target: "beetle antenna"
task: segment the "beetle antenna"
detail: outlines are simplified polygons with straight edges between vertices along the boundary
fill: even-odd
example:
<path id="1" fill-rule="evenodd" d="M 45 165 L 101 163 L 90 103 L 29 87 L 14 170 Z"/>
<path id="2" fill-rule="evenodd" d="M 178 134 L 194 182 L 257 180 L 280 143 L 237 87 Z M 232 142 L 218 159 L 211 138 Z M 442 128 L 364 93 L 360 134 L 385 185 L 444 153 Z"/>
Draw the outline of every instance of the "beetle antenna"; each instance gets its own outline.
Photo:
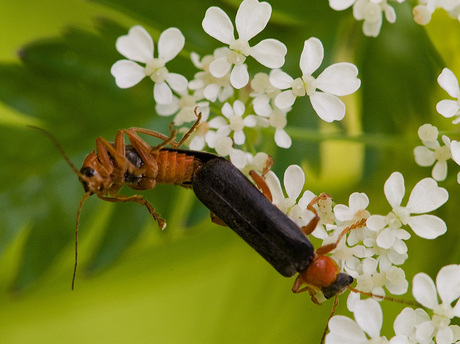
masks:
<path id="1" fill-rule="evenodd" d="M 376 294 L 371 294 L 373 293 L 361 291 L 350 286 L 348 286 L 348 289 L 353 292 L 358 293 L 362 295 L 389 301 L 394 302 L 405 304 L 413 306 L 421 306 L 418 302 L 414 301 L 406 300 L 392 297 L 384 296 Z"/>
<path id="2" fill-rule="evenodd" d="M 327 321 L 325 329 L 324 329 L 320 344 L 324 344 L 325 343 L 325 339 L 329 328 L 329 322 L 335 313 L 336 308 L 338 304 L 338 295 L 335 295 L 335 297 L 331 313 Z"/>
<path id="3" fill-rule="evenodd" d="M 29 127 L 40 132 L 49 138 L 52 142 L 57 148 L 62 156 L 63 156 L 65 160 L 75 173 L 79 176 L 81 176 L 81 174 L 75 166 L 71 161 L 65 152 L 62 146 L 59 142 L 51 133 L 46 130 L 42 128 L 30 125 L 27 126 Z"/>
<path id="4" fill-rule="evenodd" d="M 75 237 L 75 260 L 73 273 L 71 289 L 74 290 L 75 281 L 77 268 L 78 254 L 78 232 L 80 216 L 82 207 L 87 198 L 91 195 L 91 192 L 87 191 L 84 195 L 81 201 L 78 209 L 76 222 Z"/>

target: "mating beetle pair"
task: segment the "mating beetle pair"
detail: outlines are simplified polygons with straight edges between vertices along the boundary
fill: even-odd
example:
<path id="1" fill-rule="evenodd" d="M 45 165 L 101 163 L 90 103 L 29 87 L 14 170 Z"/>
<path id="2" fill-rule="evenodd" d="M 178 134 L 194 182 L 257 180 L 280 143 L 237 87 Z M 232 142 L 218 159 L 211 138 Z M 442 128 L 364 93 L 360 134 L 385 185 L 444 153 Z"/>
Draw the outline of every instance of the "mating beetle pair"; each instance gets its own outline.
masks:
<path id="1" fill-rule="evenodd" d="M 145 206 L 161 228 L 165 228 L 166 223 L 147 200 L 141 195 L 123 196 L 118 193 L 124 184 L 136 190 L 145 190 L 153 188 L 157 184 L 171 184 L 193 189 L 197 197 L 211 212 L 214 222 L 227 225 L 249 244 L 283 276 L 290 277 L 299 272 L 292 289 L 296 293 L 308 291 L 316 303 L 315 290 L 321 290 L 327 299 L 339 294 L 352 283 L 353 277 L 341 272 L 333 259 L 325 255 L 335 248 L 338 244 L 330 244 L 315 250 L 306 235 L 311 233 L 318 223 L 319 217 L 313 205 L 322 197 L 330 197 L 324 194 L 314 199 L 307 208 L 316 215 L 307 226 L 301 228 L 271 202 L 269 191 L 262 177 L 252 170 L 250 174 L 262 192 L 230 162 L 216 155 L 204 152 L 185 150 L 179 148 L 198 126 L 202 115 L 197 113 L 197 120 L 190 129 L 179 142 L 174 141 L 177 132 L 170 127 L 171 135 L 167 136 L 154 131 L 140 128 L 132 128 L 118 131 L 113 144 L 100 137 L 96 141 L 96 149 L 86 157 L 80 170 L 76 169 L 54 137 L 42 129 L 36 128 L 45 133 L 55 144 L 79 178 L 85 189 L 85 193 L 79 206 L 76 223 L 75 265 L 72 283 L 73 289 L 77 264 L 77 236 L 80 213 L 84 201 L 93 194 L 106 201 L 115 202 L 136 202 Z M 159 145 L 152 147 L 139 137 L 138 133 L 144 134 L 163 140 Z M 347 232 L 365 223 L 359 223 L 345 230 L 338 240 Z M 128 137 L 130 144 L 125 144 L 124 135 Z M 165 148 L 169 144 L 174 148 Z"/>

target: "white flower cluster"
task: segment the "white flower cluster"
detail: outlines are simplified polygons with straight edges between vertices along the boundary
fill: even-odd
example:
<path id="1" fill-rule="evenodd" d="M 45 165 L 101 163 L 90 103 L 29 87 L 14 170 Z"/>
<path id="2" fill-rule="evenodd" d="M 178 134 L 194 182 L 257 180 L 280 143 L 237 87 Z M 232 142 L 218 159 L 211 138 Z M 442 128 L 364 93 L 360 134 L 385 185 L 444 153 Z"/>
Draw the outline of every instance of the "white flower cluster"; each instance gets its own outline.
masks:
<path id="1" fill-rule="evenodd" d="M 395 172 L 387 180 L 384 187 L 384 193 L 392 209 L 387 215 L 371 215 L 367 209 L 370 201 L 365 193 L 353 193 L 350 197 L 348 206 L 339 204 L 332 208 L 332 202 L 329 198 L 330 205 L 318 204 L 321 220 L 312 235 L 323 240 L 323 245 L 334 243 L 345 228 L 366 218 L 366 226 L 351 231 L 346 240 L 342 240 L 331 255 L 339 262 L 343 270 L 357 280 L 357 290 L 378 295 L 385 295 L 384 287 L 393 294 L 398 295 L 404 294 L 408 287 L 404 271 L 398 267 L 404 263 L 408 257 L 408 249 L 404 241 L 410 238 L 410 233 L 402 227 L 407 226 L 418 236 L 427 239 L 433 239 L 445 233 L 447 228 L 443 220 L 436 216 L 427 213 L 436 210 L 448 200 L 447 190 L 438 186 L 436 181 L 431 178 L 425 178 L 415 185 L 405 206 L 401 205 L 405 192 L 404 180 L 401 173 Z M 272 171 L 267 174 L 266 181 L 271 191 L 274 203 L 300 226 L 306 226 L 314 214 L 306 208 L 315 195 L 310 191 L 305 191 L 301 198 L 297 201 L 305 181 L 305 176 L 300 166 L 292 165 L 287 168 L 284 177 L 284 186 L 288 197 L 283 194 L 280 181 Z"/>
<path id="2" fill-rule="evenodd" d="M 408 285 L 404 270 L 400 267 L 408 257 L 408 249 L 404 241 L 410 238 L 411 234 L 403 227 L 408 227 L 418 236 L 428 239 L 434 239 L 446 232 L 447 228 L 443 220 L 436 216 L 427 213 L 437 209 L 448 200 L 448 193 L 432 177 L 420 180 L 411 191 L 406 206 L 401 205 L 406 191 L 402 173 L 396 172 L 389 177 L 384 186 L 384 193 L 392 209 L 387 215 L 371 215 L 367 209 L 369 200 L 365 193 L 353 193 L 349 199 L 349 205 L 338 204 L 333 207 L 331 198 L 322 199 L 316 206 L 321 220 L 312 235 L 323 240 L 323 246 L 335 242 L 346 227 L 365 219 L 366 225 L 351 231 L 346 238 L 341 241 L 331 255 L 340 265 L 341 269 L 357 280 L 356 290 L 384 297 L 386 288 L 392 295 L 401 295 L 407 293 Z M 435 284 L 427 274 L 419 273 L 413 279 L 412 294 L 417 302 L 431 312 L 431 316 L 423 309 L 405 308 L 396 319 L 394 324 L 395 336 L 389 340 L 380 334 L 383 321 L 383 314 L 379 303 L 371 298 L 360 300 L 360 294 L 350 293 L 347 304 L 349 310 L 353 312 L 355 320 L 339 315 L 332 317 L 329 323 L 329 332 L 325 338 L 327 344 L 344 343 L 432 343 L 432 339 L 436 338 L 436 343 L 454 343 L 460 340 L 460 327 L 450 323 L 454 317 L 460 317 L 460 301 L 452 307 L 452 303 L 460 297 L 460 265 L 447 265 L 440 270 Z M 306 191 L 299 197 L 305 182 L 305 175 L 298 165 L 290 165 L 283 176 L 287 198 L 283 192 L 280 181 L 272 171 L 267 174 L 266 181 L 272 194 L 274 203 L 300 226 L 306 225 L 314 215 L 306 207 L 315 196 L 312 192 Z M 436 299 L 439 293 L 441 303 Z"/>
<path id="3" fill-rule="evenodd" d="M 395 334 L 390 340 L 380 334 L 383 321 L 383 314 L 379 303 L 373 299 L 360 300 L 354 305 L 353 312 L 355 320 L 339 315 L 332 317 L 329 323 L 329 332 L 325 339 L 325 344 L 367 343 L 413 344 L 417 343 L 426 344 L 433 343 L 434 338 L 438 344 L 450 344 L 460 342 L 460 326 L 451 324 L 451 320 L 455 317 L 460 318 L 460 265 L 447 265 L 440 270 L 436 279 L 436 285 L 428 275 L 421 273 L 414 275 L 412 291 L 415 300 L 431 312 L 432 317 L 422 308 L 414 309 L 407 306 L 396 318 L 393 326 Z M 439 295 L 441 303 L 437 300 Z M 451 304 L 456 301 L 455 306 Z"/>
<path id="4" fill-rule="evenodd" d="M 286 45 L 275 39 L 265 39 L 254 45 L 249 42 L 265 28 L 271 16 L 271 5 L 255 0 L 243 0 L 238 10 L 234 23 L 222 9 L 214 6 L 208 9 L 202 22 L 203 31 L 225 45 L 204 56 L 191 52 L 191 61 L 198 71 L 191 80 L 179 74 L 170 72 L 165 65 L 180 54 L 185 45 L 185 37 L 178 28 L 169 28 L 160 34 L 157 44 L 157 55 L 153 40 L 143 27 L 135 26 L 124 36 L 118 38 L 116 48 L 126 59 L 119 60 L 112 67 L 111 72 L 120 88 L 131 88 L 147 77 L 154 81 L 153 94 L 156 111 L 160 116 L 173 116 L 177 126 L 196 120 L 194 109 L 198 106 L 203 119 L 188 144 L 191 149 L 200 150 L 207 146 L 222 156 L 228 156 L 235 165 L 244 171 L 252 169 L 264 170 L 268 155 L 260 152 L 254 155 L 246 151 L 253 148 L 246 138 L 257 128 L 272 128 L 276 145 L 282 148 L 290 148 L 292 141 L 286 129 L 288 113 L 298 98 L 308 96 L 313 109 L 324 122 L 343 120 L 347 109 L 340 97 L 353 94 L 360 86 L 357 67 L 351 63 L 341 62 L 333 64 L 318 72 L 324 58 L 324 49 L 320 40 L 314 37 L 305 40 L 299 62 L 300 74 L 294 77 L 281 70 L 287 53 Z M 386 215 L 371 214 L 368 209 L 369 199 L 366 194 L 357 192 L 350 195 L 348 205 L 333 205 L 331 196 L 317 197 L 309 190 L 302 193 L 306 176 L 298 165 L 289 166 L 284 175 L 284 192 L 279 180 L 273 172 L 268 172 L 265 177 L 275 204 L 301 227 L 310 223 L 315 214 L 308 208 L 313 199 L 320 220 L 312 235 L 321 240 L 323 245 L 338 243 L 330 255 L 339 265 L 340 269 L 357 280 L 357 289 L 365 293 L 383 296 L 388 292 L 395 295 L 401 295 L 407 292 L 409 285 L 402 266 L 408 257 L 408 248 L 405 242 L 411 237 L 411 232 L 424 239 L 434 239 L 446 232 L 447 227 L 443 220 L 430 213 L 448 201 L 448 192 L 436 183 L 446 180 L 448 160 L 452 159 L 460 166 L 460 143 L 443 134 L 439 143 L 439 130 L 430 124 L 424 124 L 418 133 L 423 145 L 414 149 L 416 163 L 422 166 L 433 166 L 432 178 L 423 178 L 413 188 L 405 204 L 403 200 L 406 193 L 403 175 L 396 171 L 385 181 L 384 194 L 391 208 Z M 460 327 L 451 325 L 451 318 L 460 316 L 460 306 L 450 305 L 460 297 L 460 265 L 449 265 L 440 270 L 436 284 L 423 272 L 414 277 L 412 291 L 415 299 L 432 313 L 431 317 L 425 310 L 406 308 L 394 322 L 395 336 L 389 340 L 380 335 L 383 316 L 379 303 L 372 299 L 361 300 L 359 294 L 350 293 L 347 306 L 354 314 L 355 320 L 340 316 L 331 317 L 326 343 L 431 343 L 435 337 L 437 343 L 452 343 L 460 339 Z M 396 15 L 388 0 L 329 0 L 330 6 L 336 10 L 343 10 L 353 6 L 353 15 L 358 20 L 363 20 L 363 32 L 369 36 L 378 36 L 384 16 L 390 22 L 395 22 Z M 456 76 L 445 68 L 437 80 L 439 84 L 453 99 L 441 100 L 436 107 L 441 116 L 453 119 L 454 124 L 460 123 L 460 89 Z M 431 14 L 435 8 L 443 7 L 453 15 L 460 11 L 459 0 L 427 0 L 422 3 Z M 269 71 L 251 75 L 247 63 L 249 57 L 266 67 Z M 426 10 L 416 6 L 419 13 Z M 460 184 L 460 172 L 457 178 Z"/>
<path id="5" fill-rule="evenodd" d="M 443 144 L 442 146 L 438 140 L 439 133 L 438 128 L 430 124 L 424 124 L 418 129 L 418 134 L 424 146 L 417 146 L 414 150 L 415 160 L 418 165 L 423 166 L 430 166 L 434 165 L 432 172 L 432 177 L 438 181 L 443 181 L 447 178 L 448 170 L 448 161 L 451 159 L 460 166 L 460 141 L 452 140 L 446 135 L 442 135 L 441 139 Z M 454 124 L 460 123 L 460 89 L 458 81 L 453 72 L 445 67 L 438 78 L 439 85 L 455 100 L 449 99 L 442 100 L 437 103 L 436 108 L 439 114 L 446 118 L 454 118 L 452 122 Z M 457 182 L 460 183 L 460 171 L 457 175 Z"/>
<path id="6" fill-rule="evenodd" d="M 197 105 L 203 116 L 201 124 L 189 143 L 191 149 L 200 150 L 207 146 L 215 150 L 220 156 L 228 156 L 237 167 L 244 168 L 254 157 L 245 151 L 247 128 L 274 128 L 274 141 L 281 148 L 290 148 L 292 141 L 285 129 L 287 122 L 287 115 L 297 97 L 309 96 L 313 108 L 321 119 L 330 122 L 343 119 L 346 111 L 345 105 L 338 97 L 351 94 L 360 87 L 360 81 L 357 77 L 358 69 L 352 63 L 337 63 L 326 68 L 316 77 L 312 75 L 321 65 L 324 55 L 323 45 L 319 39 L 311 38 L 305 41 L 300 61 L 301 76 L 295 79 L 279 69 L 284 65 L 287 47 L 277 39 L 265 39 L 254 45 L 249 42 L 265 28 L 271 16 L 271 7 L 268 3 L 255 0 L 243 0 L 237 12 L 234 25 L 224 10 L 214 6 L 208 9 L 202 22 L 204 32 L 226 45 L 215 50 L 212 54 L 201 57 L 195 53 L 190 54 L 192 62 L 199 70 L 190 81 L 183 76 L 169 71 L 165 65 L 178 55 L 184 47 L 185 39 L 179 28 L 169 28 L 160 35 L 158 42 L 158 57 L 154 57 L 154 43 L 147 31 L 140 26 L 135 26 L 124 36 L 118 38 L 116 48 L 126 59 L 117 61 L 112 67 L 111 72 L 120 88 L 132 87 L 148 76 L 154 83 L 153 93 L 156 104 L 156 112 L 163 116 L 175 115 L 174 122 L 178 125 L 195 120 L 194 109 Z M 245 60 L 251 57 L 270 70 L 266 73 L 258 73 L 251 77 Z"/>
<path id="7" fill-rule="evenodd" d="M 408 225 L 417 236 L 428 239 L 433 239 L 445 233 L 447 229 L 445 222 L 436 216 L 425 213 L 435 210 L 448 200 L 448 192 L 436 184 L 447 179 L 447 163 L 451 158 L 460 166 L 460 142 L 451 139 L 446 135 L 441 136 L 442 143 L 438 142 L 439 130 L 429 123 L 419 127 L 418 135 L 424 145 L 414 148 L 415 162 L 421 166 L 433 166 L 432 177 L 423 179 L 416 184 L 410 195 L 406 207 L 401 206 L 405 191 L 403 176 L 397 172 L 393 173 L 384 185 L 384 193 L 392 209 L 386 216 L 372 215 L 367 217 L 366 226 L 350 233 L 345 243 L 332 256 L 341 262 L 342 269 L 357 279 L 357 290 L 378 295 L 384 295 L 383 286 L 391 293 L 397 295 L 405 294 L 408 287 L 404 272 L 399 266 L 408 258 L 407 247 L 404 241 L 410 238 L 410 233 L 401 227 Z M 339 315 L 332 317 L 329 323 L 329 331 L 325 340 L 326 344 L 345 343 L 419 343 L 423 344 L 436 343 L 448 344 L 460 342 L 460 327 L 451 323 L 453 318 L 460 318 L 460 265 L 449 265 L 440 269 L 435 282 L 425 273 L 419 273 L 413 278 L 412 295 L 419 304 L 425 308 L 405 308 L 397 317 L 394 323 L 395 336 L 389 339 L 380 335 L 383 319 L 382 310 L 378 302 L 372 299 L 360 300 L 359 294 L 350 294 L 347 306 L 354 314 L 355 320 Z M 460 90 L 457 78 L 449 69 L 445 68 L 438 78 L 438 83 L 453 99 L 440 100 L 436 107 L 438 113 L 447 118 L 453 118 L 452 124 L 460 124 Z M 368 201 L 364 194 L 354 194 L 353 201 L 350 196 L 350 210 L 356 214 L 367 207 Z M 347 208 L 338 204 L 334 209 L 336 217 Z M 349 253 L 348 257 L 340 252 L 344 246 Z M 460 184 L 460 172 L 456 178 Z"/>
<path id="8" fill-rule="evenodd" d="M 417 24 L 424 25 L 428 24 L 431 20 L 432 15 L 435 10 L 440 9 L 444 9 L 451 17 L 455 18 L 460 21 L 460 0 L 419 0 L 419 4 L 413 8 L 413 12 L 414 16 L 414 20 Z"/>
<path id="9" fill-rule="evenodd" d="M 406 0 L 329 0 L 330 7 L 335 10 L 341 11 L 353 6 L 353 15 L 356 20 L 363 21 L 363 32 L 366 36 L 375 37 L 379 35 L 383 21 L 383 15 L 390 24 L 396 22 L 396 14 L 394 8 L 388 3 L 393 2 L 402 3 Z M 432 14 L 436 9 L 441 8 L 448 12 L 454 18 L 460 20 L 460 0 L 419 0 L 419 4 L 413 8 L 414 21 L 421 25 L 425 25 L 430 22 Z"/>

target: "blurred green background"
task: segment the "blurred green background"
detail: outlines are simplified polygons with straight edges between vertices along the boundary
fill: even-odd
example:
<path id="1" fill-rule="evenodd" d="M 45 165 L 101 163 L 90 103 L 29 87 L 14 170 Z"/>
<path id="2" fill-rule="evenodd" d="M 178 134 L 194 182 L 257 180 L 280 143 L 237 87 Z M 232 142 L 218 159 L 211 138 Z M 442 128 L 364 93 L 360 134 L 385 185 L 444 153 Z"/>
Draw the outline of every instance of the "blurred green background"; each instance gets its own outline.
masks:
<path id="1" fill-rule="evenodd" d="M 79 266 L 75 292 L 70 290 L 72 272 L 75 217 L 83 191 L 76 177 L 47 138 L 25 127 L 27 123 L 45 127 L 57 137 L 74 163 L 79 166 L 85 155 L 92 150 L 97 136 L 113 139 L 117 129 L 135 125 L 166 132 L 171 118 L 159 118 L 154 113 L 151 82 L 146 81 L 129 90 L 118 90 L 109 72 L 111 65 L 121 57 L 115 50 L 115 40 L 134 24 L 143 24 L 156 40 L 160 32 L 171 25 L 180 28 L 186 37 L 186 51 L 167 67 L 191 78 L 196 71 L 187 60 L 189 51 L 207 54 L 220 45 L 202 31 L 201 24 L 206 8 L 218 4 L 233 18 L 240 1 L 172 1 L 123 0 L 84 2 L 73 0 L 38 2 L 23 0 L 14 2 L 0 2 L 0 144 L 2 148 L 0 188 L 0 343 L 256 343 L 319 342 L 331 308 L 331 302 L 319 307 L 310 302 L 308 295 L 295 295 L 290 292 L 293 280 L 282 277 L 229 229 L 211 224 L 207 210 L 194 199 L 193 192 L 169 186 L 160 186 L 144 194 L 168 221 L 168 227 L 162 233 L 144 208 L 134 204 L 108 204 L 97 199 L 90 199 L 83 208 L 79 236 Z M 431 175 L 431 169 L 418 167 L 413 161 L 412 149 L 418 144 L 417 127 L 428 122 L 438 125 L 453 139 L 460 139 L 458 133 L 449 121 L 436 114 L 435 103 L 448 95 L 437 86 L 436 79 L 445 65 L 460 75 L 460 24 L 443 13 L 437 13 L 427 28 L 413 24 L 410 5 L 395 5 L 398 18 L 395 24 L 384 23 L 379 38 L 364 38 L 360 24 L 352 18 L 351 10 L 335 13 L 326 3 L 289 0 L 274 0 L 271 24 L 254 42 L 266 37 L 280 38 L 288 47 L 286 71 L 298 75 L 298 59 L 305 39 L 315 35 L 323 41 L 326 57 L 321 68 L 337 61 L 350 61 L 358 66 L 363 85 L 356 96 L 346 98 L 348 110 L 344 123 L 324 126 L 320 124 L 307 101 L 299 102 L 288 116 L 288 131 L 295 141 L 289 151 L 275 148 L 271 141 L 274 132 L 268 131 L 259 146 L 274 157 L 278 177 L 291 164 L 301 164 L 307 172 L 306 188 L 316 192 L 330 192 L 337 203 L 347 203 L 349 194 L 355 191 L 366 192 L 371 202 L 369 209 L 374 214 L 385 214 L 390 210 L 383 195 L 383 183 L 393 171 L 402 171 L 406 180 L 406 190 L 410 191 L 417 181 Z M 457 211 L 459 206 L 458 185 L 455 179 L 458 166 L 452 164 L 449 179 L 441 184 L 450 191 L 450 201 L 437 212 L 448 224 L 448 233 L 433 242 L 413 237 L 408 243 L 410 257 L 404 266 L 409 282 L 415 273 L 423 271 L 434 277 L 441 266 L 459 262 Z M 383 307 L 394 313 L 403 307 L 387 302 Z M 345 296 L 337 312 L 345 312 Z M 391 321 L 386 326 L 388 336 L 392 336 Z M 257 133 L 250 133 L 251 137 L 261 140 Z"/>

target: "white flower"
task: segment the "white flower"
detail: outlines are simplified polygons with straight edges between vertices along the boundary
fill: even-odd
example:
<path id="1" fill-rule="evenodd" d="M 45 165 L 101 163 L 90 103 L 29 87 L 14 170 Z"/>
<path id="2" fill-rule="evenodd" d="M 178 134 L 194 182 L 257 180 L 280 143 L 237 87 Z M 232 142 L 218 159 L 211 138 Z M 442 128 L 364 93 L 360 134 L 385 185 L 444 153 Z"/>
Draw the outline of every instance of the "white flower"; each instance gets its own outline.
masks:
<path id="1" fill-rule="evenodd" d="M 368 218 L 367 223 L 367 227 L 372 231 L 378 232 L 378 235 L 376 239 L 376 243 L 378 247 L 385 249 L 391 249 L 395 251 L 400 254 L 405 254 L 407 251 L 407 247 L 403 241 L 404 240 L 408 240 L 410 238 L 410 234 L 406 231 L 401 228 L 402 224 L 400 220 L 397 215 L 391 212 L 386 216 L 376 215 L 372 215 Z"/>
<path id="2" fill-rule="evenodd" d="M 450 147 L 452 158 L 459 166 L 460 164 L 460 142 L 456 141 L 452 141 L 450 145 Z M 457 176 L 457 181 L 460 185 L 460 171 Z"/>
<path id="3" fill-rule="evenodd" d="M 377 37 L 380 31 L 382 23 L 382 13 L 383 11 L 388 22 L 394 23 L 396 19 L 396 15 L 394 9 L 388 5 L 387 0 L 329 0 L 330 7 L 338 11 L 344 10 L 353 5 L 353 14 L 356 20 L 364 20 L 363 27 L 363 32 L 366 36 Z M 405 0 L 398 0 L 399 4 Z"/>
<path id="4" fill-rule="evenodd" d="M 352 275 L 357 281 L 357 289 L 364 292 L 369 292 L 375 295 L 385 296 L 384 286 L 390 293 L 398 295 L 406 293 L 408 288 L 408 282 L 405 277 L 405 273 L 400 267 L 390 266 L 384 271 L 380 268 L 380 273 L 377 268 L 379 263 L 377 259 L 373 258 L 364 258 L 360 267 L 361 271 L 358 270 L 358 276 Z"/>
<path id="5" fill-rule="evenodd" d="M 266 176 L 266 182 L 271 192 L 274 204 L 283 212 L 301 226 L 306 225 L 313 216 L 313 214 L 308 210 L 309 215 L 306 215 L 306 207 L 314 197 L 314 194 L 306 190 L 297 203 L 297 198 L 299 197 L 305 183 L 305 174 L 299 165 L 290 165 L 285 171 L 283 183 L 288 197 L 285 197 L 278 177 L 271 171 L 268 172 Z M 313 233 L 317 234 L 315 230 Z"/>
<path id="6" fill-rule="evenodd" d="M 275 99 L 280 92 L 280 90 L 276 88 L 270 83 L 269 76 L 265 73 L 257 73 L 253 78 L 250 83 L 253 90 L 250 95 L 253 99 L 252 103 L 253 103 L 254 112 L 258 115 L 264 117 L 269 117 L 273 110 L 271 105 L 271 101 Z"/>
<path id="7" fill-rule="evenodd" d="M 455 98 L 457 99 L 453 100 L 448 99 L 439 101 L 436 106 L 437 111 L 443 116 L 447 118 L 456 117 L 451 123 L 456 124 L 460 122 L 460 90 L 458 81 L 456 77 L 450 69 L 444 68 L 442 72 L 437 79 L 439 84 L 451 97 Z"/>
<path id="8" fill-rule="evenodd" d="M 209 146 L 215 149 L 218 155 L 223 156 L 229 156 L 231 161 L 237 168 L 242 169 L 245 167 L 246 161 L 246 154 L 241 150 L 233 148 L 233 140 L 229 137 L 216 134 L 210 138 Z"/>
<path id="9" fill-rule="evenodd" d="M 369 213 L 365 210 L 369 204 L 369 199 L 365 193 L 361 193 L 355 192 L 350 195 L 349 200 L 349 206 L 339 204 L 334 207 L 334 212 L 337 219 L 344 222 L 349 222 L 351 223 L 368 217 Z"/>
<path id="10" fill-rule="evenodd" d="M 244 104 L 240 100 L 236 100 L 233 104 L 233 106 L 226 102 L 223 106 L 221 111 L 224 117 L 220 116 L 213 119 L 209 122 L 210 127 L 217 129 L 217 134 L 220 136 L 228 136 L 233 130 L 233 140 L 235 144 L 240 145 L 244 144 L 246 138 L 243 129 L 246 127 L 252 127 L 256 126 L 257 122 L 255 115 L 249 115 L 243 118 L 245 112 L 245 108 Z"/>
<path id="11" fill-rule="evenodd" d="M 284 58 L 287 52 L 287 49 L 284 44 L 274 39 L 267 39 L 263 40 L 253 47 L 249 46 L 249 40 L 261 32 L 266 26 L 271 15 L 271 6 L 266 2 L 260 2 L 256 0 L 244 0 L 238 9 L 235 21 L 239 39 L 235 39 L 234 32 L 234 27 L 229 17 L 223 10 L 218 7 L 210 7 L 206 12 L 202 25 L 205 32 L 221 42 L 229 45 L 226 55 L 211 62 L 209 68 L 210 72 L 214 77 L 218 78 L 222 77 L 229 72 L 232 66 L 234 65 L 230 75 L 230 80 L 233 87 L 239 89 L 245 86 L 249 80 L 249 76 L 245 62 L 247 56 L 251 56 L 263 65 L 269 68 L 280 68 L 284 63 Z"/>
<path id="12" fill-rule="evenodd" d="M 187 81 L 184 76 L 174 73 L 169 73 L 165 64 L 177 56 L 184 46 L 185 39 L 181 32 L 176 28 L 170 28 L 166 30 L 160 35 L 158 43 L 158 58 L 154 58 L 154 44 L 152 38 L 144 28 L 140 26 L 134 26 L 129 31 L 127 35 L 119 37 L 116 42 L 116 47 L 119 52 L 128 59 L 115 62 L 111 69 L 111 73 L 115 78 L 117 86 L 121 88 L 128 88 L 133 86 L 140 82 L 146 76 L 150 77 L 154 83 L 154 99 L 159 104 L 170 104 L 173 100 L 173 96 L 171 88 L 177 92 L 184 92 L 187 87 Z M 133 61 L 135 61 L 145 64 L 144 67 Z"/>
<path id="13" fill-rule="evenodd" d="M 268 154 L 267 154 L 263 152 L 258 152 L 255 156 L 248 152 L 245 153 L 246 160 L 244 168 L 242 170 L 243 173 L 247 175 L 252 170 L 258 171 L 261 172 L 267 167 L 267 162 L 271 159 Z"/>
<path id="14" fill-rule="evenodd" d="M 283 148 L 289 148 L 293 142 L 290 137 L 284 129 L 287 124 L 287 116 L 285 112 L 277 108 L 275 108 L 272 112 L 269 118 L 270 125 L 276 129 L 274 138 L 277 146 Z"/>
<path id="15" fill-rule="evenodd" d="M 395 12 L 393 8 L 387 4 L 387 0 L 357 0 L 353 7 L 353 14 L 356 20 L 364 20 L 363 25 L 363 32 L 366 36 L 377 37 L 380 31 L 382 24 L 382 13 L 385 13 L 385 16 L 388 22 L 393 23 L 396 21 L 396 16 Z"/>
<path id="16" fill-rule="evenodd" d="M 345 104 L 337 97 L 348 95 L 356 91 L 360 86 L 360 80 L 357 78 L 358 70 L 356 66 L 350 63 L 337 63 L 327 67 L 316 79 L 311 74 L 318 69 L 322 62 L 324 55 L 324 50 L 321 41 L 316 38 L 311 38 L 304 42 L 304 46 L 300 60 L 300 68 L 302 72 L 302 76 L 294 80 L 291 76 L 280 70 L 274 70 L 270 75 L 270 82 L 276 87 L 280 89 L 289 89 L 279 94 L 275 99 L 275 103 L 279 108 L 284 109 L 292 106 L 297 97 L 308 95 L 314 109 L 320 118 L 327 122 L 344 119 L 346 109 Z M 318 93 L 317 89 L 323 91 Z"/>
<path id="17" fill-rule="evenodd" d="M 451 144 L 450 140 L 447 136 L 443 135 L 442 138 L 444 145 L 441 146 L 437 139 L 438 135 L 438 129 L 430 124 L 426 124 L 419 127 L 418 134 L 424 145 L 415 147 L 414 154 L 416 163 L 421 166 L 430 166 L 434 165 L 432 172 L 432 177 L 437 181 L 442 181 L 446 179 L 447 175 L 447 160 L 451 159 L 450 144 Z"/>
<path id="18" fill-rule="evenodd" d="M 353 5 L 356 1 L 357 0 L 329 0 L 329 4 L 331 8 L 337 11 L 345 10 L 346 9 Z"/>
<path id="19" fill-rule="evenodd" d="M 448 192 L 444 188 L 438 187 L 436 181 L 431 178 L 427 178 L 423 179 L 416 184 L 410 195 L 406 206 L 402 208 L 401 203 L 405 193 L 404 180 L 402 174 L 398 172 L 394 172 L 385 183 L 384 190 L 385 195 L 389 203 L 393 208 L 392 212 L 396 215 L 397 219 L 404 225 L 409 225 L 418 236 L 428 239 L 433 239 L 445 233 L 447 229 L 445 222 L 437 216 L 423 214 L 434 210 L 438 208 L 446 202 L 448 198 Z M 411 214 L 422 214 L 424 215 L 411 216 Z M 371 216 L 368 221 L 372 218 Z"/>
<path id="20" fill-rule="evenodd" d="M 390 339 L 390 344 L 406 344 L 417 343 L 416 334 L 416 328 L 425 321 L 429 321 L 430 319 L 429 315 L 421 308 L 413 309 L 407 306 L 396 318 L 394 322 L 393 326 L 395 333 L 394 337 Z"/>
<path id="21" fill-rule="evenodd" d="M 434 10 L 434 8 L 430 9 L 430 7 L 425 4 L 419 4 L 413 8 L 414 21 L 418 24 L 420 25 L 424 25 L 428 24 L 431 20 L 432 14 Z M 434 3 L 434 0 L 430 2 Z"/>
<path id="22" fill-rule="evenodd" d="M 210 148 L 214 148 L 209 143 L 214 141 L 213 137 L 216 135 L 215 131 L 209 130 L 209 123 L 205 121 L 201 121 L 200 125 L 197 128 L 193 134 L 192 132 L 191 138 L 189 144 L 189 148 L 192 150 L 202 151 L 207 143 Z"/>
<path id="23" fill-rule="evenodd" d="M 439 272 L 436 278 L 436 287 L 433 281 L 428 275 L 421 273 L 414 275 L 412 292 L 415 299 L 423 306 L 434 311 L 431 319 L 424 322 L 417 327 L 416 338 L 421 342 L 428 342 L 434 337 L 436 337 L 436 343 L 441 344 L 449 344 L 453 342 L 454 334 L 450 326 L 450 322 L 453 317 L 460 317 L 460 302 L 457 301 L 456 305 L 452 307 L 452 303 L 460 297 L 460 265 L 449 265 L 442 268 Z M 438 294 L 442 302 L 438 304 Z"/>
<path id="24" fill-rule="evenodd" d="M 371 343 L 375 344 L 382 343 L 388 343 L 387 337 L 381 337 L 380 333 L 383 321 L 383 316 L 381 308 L 378 302 L 372 299 L 368 299 L 364 300 L 358 301 L 353 310 L 355 321 L 347 317 L 339 315 L 331 318 L 328 325 L 330 330 L 325 339 L 325 344 L 364 344 Z"/>
<path id="25" fill-rule="evenodd" d="M 221 57 L 226 55 L 227 48 L 219 48 L 215 50 L 213 55 L 206 55 L 201 60 L 198 54 L 191 52 L 191 59 L 194 65 L 202 71 L 195 74 L 194 79 L 189 82 L 188 89 L 194 90 L 196 94 L 201 95 L 208 100 L 212 102 L 219 100 L 220 103 L 225 101 L 234 94 L 234 89 L 230 83 L 230 77 L 229 73 L 220 78 L 214 77 L 209 71 L 209 66 L 211 62 Z"/>

